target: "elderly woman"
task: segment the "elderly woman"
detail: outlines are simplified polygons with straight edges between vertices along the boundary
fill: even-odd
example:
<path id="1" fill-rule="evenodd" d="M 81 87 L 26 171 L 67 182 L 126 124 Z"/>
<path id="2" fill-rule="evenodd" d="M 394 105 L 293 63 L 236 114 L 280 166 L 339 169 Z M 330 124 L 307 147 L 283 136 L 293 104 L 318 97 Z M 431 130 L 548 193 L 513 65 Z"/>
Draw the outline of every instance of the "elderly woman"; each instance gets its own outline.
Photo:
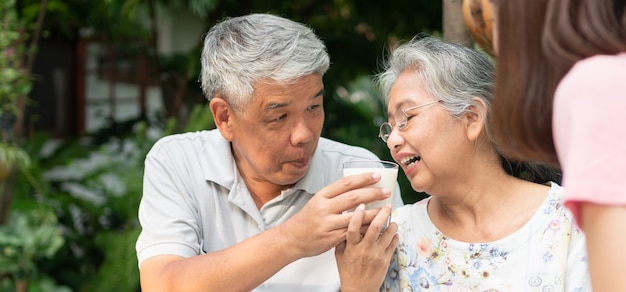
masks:
<path id="1" fill-rule="evenodd" d="M 362 289 L 378 290 L 381 282 L 383 291 L 589 291 L 584 235 L 573 222 L 571 213 L 562 206 L 562 187 L 547 176 L 555 173 L 533 165 L 510 162 L 503 157 L 491 139 L 487 123 L 492 95 L 494 64 L 485 54 L 431 37 L 422 37 L 401 45 L 394 50 L 378 80 L 386 98 L 389 120 L 381 125 L 380 136 L 386 143 L 395 161 L 399 163 L 415 191 L 429 193 L 429 197 L 414 204 L 404 206 L 393 212 L 392 219 L 398 226 L 399 243 L 385 279 L 385 265 L 347 257 L 354 249 L 368 247 L 370 253 L 385 253 L 377 244 L 378 238 L 364 236 L 361 241 L 349 240 L 339 263 L 344 287 L 356 287 L 360 281 L 380 280 Z M 363 267 L 380 265 L 364 278 L 353 272 L 356 262 Z"/>

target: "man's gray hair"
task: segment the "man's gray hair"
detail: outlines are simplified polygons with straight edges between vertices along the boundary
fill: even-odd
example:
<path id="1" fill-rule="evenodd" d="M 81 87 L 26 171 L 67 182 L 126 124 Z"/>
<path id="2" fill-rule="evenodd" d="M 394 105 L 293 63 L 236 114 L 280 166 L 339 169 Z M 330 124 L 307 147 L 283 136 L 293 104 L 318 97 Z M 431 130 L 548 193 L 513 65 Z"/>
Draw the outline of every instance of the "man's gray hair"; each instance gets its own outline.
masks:
<path id="1" fill-rule="evenodd" d="M 329 68 L 329 57 L 324 44 L 310 28 L 300 23 L 280 17 L 268 14 L 252 14 L 244 16 L 230 18 L 213 26 L 205 37 L 201 60 L 201 73 L 200 80 L 202 89 L 205 95 L 209 100 L 219 93 L 233 108 L 240 108 L 248 102 L 253 94 L 255 83 L 260 80 L 282 84 L 287 84 L 307 75 L 318 73 L 323 76 Z"/>

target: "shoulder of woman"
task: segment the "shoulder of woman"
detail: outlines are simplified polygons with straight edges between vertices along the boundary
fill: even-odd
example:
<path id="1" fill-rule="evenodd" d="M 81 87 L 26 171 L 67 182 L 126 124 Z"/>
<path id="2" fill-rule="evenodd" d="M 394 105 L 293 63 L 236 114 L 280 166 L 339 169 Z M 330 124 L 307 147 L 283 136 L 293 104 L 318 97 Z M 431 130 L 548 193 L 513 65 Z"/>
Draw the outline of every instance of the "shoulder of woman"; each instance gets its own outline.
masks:
<path id="1" fill-rule="evenodd" d="M 600 75 L 606 76 L 611 75 L 617 71 L 626 71 L 626 53 L 623 53 L 615 55 L 597 55 L 578 61 L 567 74 L 566 77 L 577 76 L 592 76 L 592 77 Z"/>
<path id="2" fill-rule="evenodd" d="M 572 97 L 581 97 L 583 101 L 587 102 L 592 100 L 596 100 L 600 97 L 610 97 L 616 94 L 621 94 L 626 87 L 626 82 L 624 82 L 624 76 L 626 76 L 626 53 L 615 55 L 598 55 L 582 60 L 575 64 L 572 68 L 563 78 L 559 84 L 555 96 L 555 100 L 560 96 L 568 96 L 567 100 L 571 103 Z M 587 98 L 594 95 L 594 99 Z"/>

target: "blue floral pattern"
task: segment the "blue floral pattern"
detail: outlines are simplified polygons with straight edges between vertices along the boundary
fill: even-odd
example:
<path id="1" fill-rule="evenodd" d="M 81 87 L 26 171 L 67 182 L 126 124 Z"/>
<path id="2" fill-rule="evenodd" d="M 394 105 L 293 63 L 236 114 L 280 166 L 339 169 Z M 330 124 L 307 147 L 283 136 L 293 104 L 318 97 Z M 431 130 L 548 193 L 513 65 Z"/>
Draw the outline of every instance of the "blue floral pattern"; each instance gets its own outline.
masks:
<path id="1" fill-rule="evenodd" d="M 562 188 L 553 183 L 548 195 L 540 208 L 531 219 L 521 229 L 502 239 L 487 243 L 466 243 L 449 238 L 436 229 L 426 212 L 428 198 L 415 204 L 402 207 L 394 211 L 391 219 L 398 224 L 400 241 L 381 291 L 591 291 L 585 252 L 584 235 L 573 223 L 571 214 L 562 205 Z"/>

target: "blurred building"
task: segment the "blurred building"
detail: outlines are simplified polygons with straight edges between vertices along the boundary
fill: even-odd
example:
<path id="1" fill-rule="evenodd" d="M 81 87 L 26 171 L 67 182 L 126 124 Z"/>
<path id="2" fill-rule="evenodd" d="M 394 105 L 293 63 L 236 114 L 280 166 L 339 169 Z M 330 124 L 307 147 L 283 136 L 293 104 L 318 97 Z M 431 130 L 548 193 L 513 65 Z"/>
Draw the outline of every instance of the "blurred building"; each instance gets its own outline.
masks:
<path id="1" fill-rule="evenodd" d="M 146 52 L 140 44 L 107 42 L 97 38 L 89 28 L 79 29 L 75 38 L 41 38 L 38 45 L 38 53 L 33 69 L 35 81 L 30 95 L 31 101 L 27 109 L 27 132 L 44 131 L 56 138 L 63 138 L 92 132 L 106 125 L 110 119 L 123 120 L 135 118 L 146 112 L 157 112 L 163 109 L 162 89 L 159 85 L 159 78 L 151 55 Z M 205 26 L 201 19 L 183 9 L 158 13 L 158 41 L 157 46 L 159 54 L 184 53 L 197 46 L 203 35 Z"/>

